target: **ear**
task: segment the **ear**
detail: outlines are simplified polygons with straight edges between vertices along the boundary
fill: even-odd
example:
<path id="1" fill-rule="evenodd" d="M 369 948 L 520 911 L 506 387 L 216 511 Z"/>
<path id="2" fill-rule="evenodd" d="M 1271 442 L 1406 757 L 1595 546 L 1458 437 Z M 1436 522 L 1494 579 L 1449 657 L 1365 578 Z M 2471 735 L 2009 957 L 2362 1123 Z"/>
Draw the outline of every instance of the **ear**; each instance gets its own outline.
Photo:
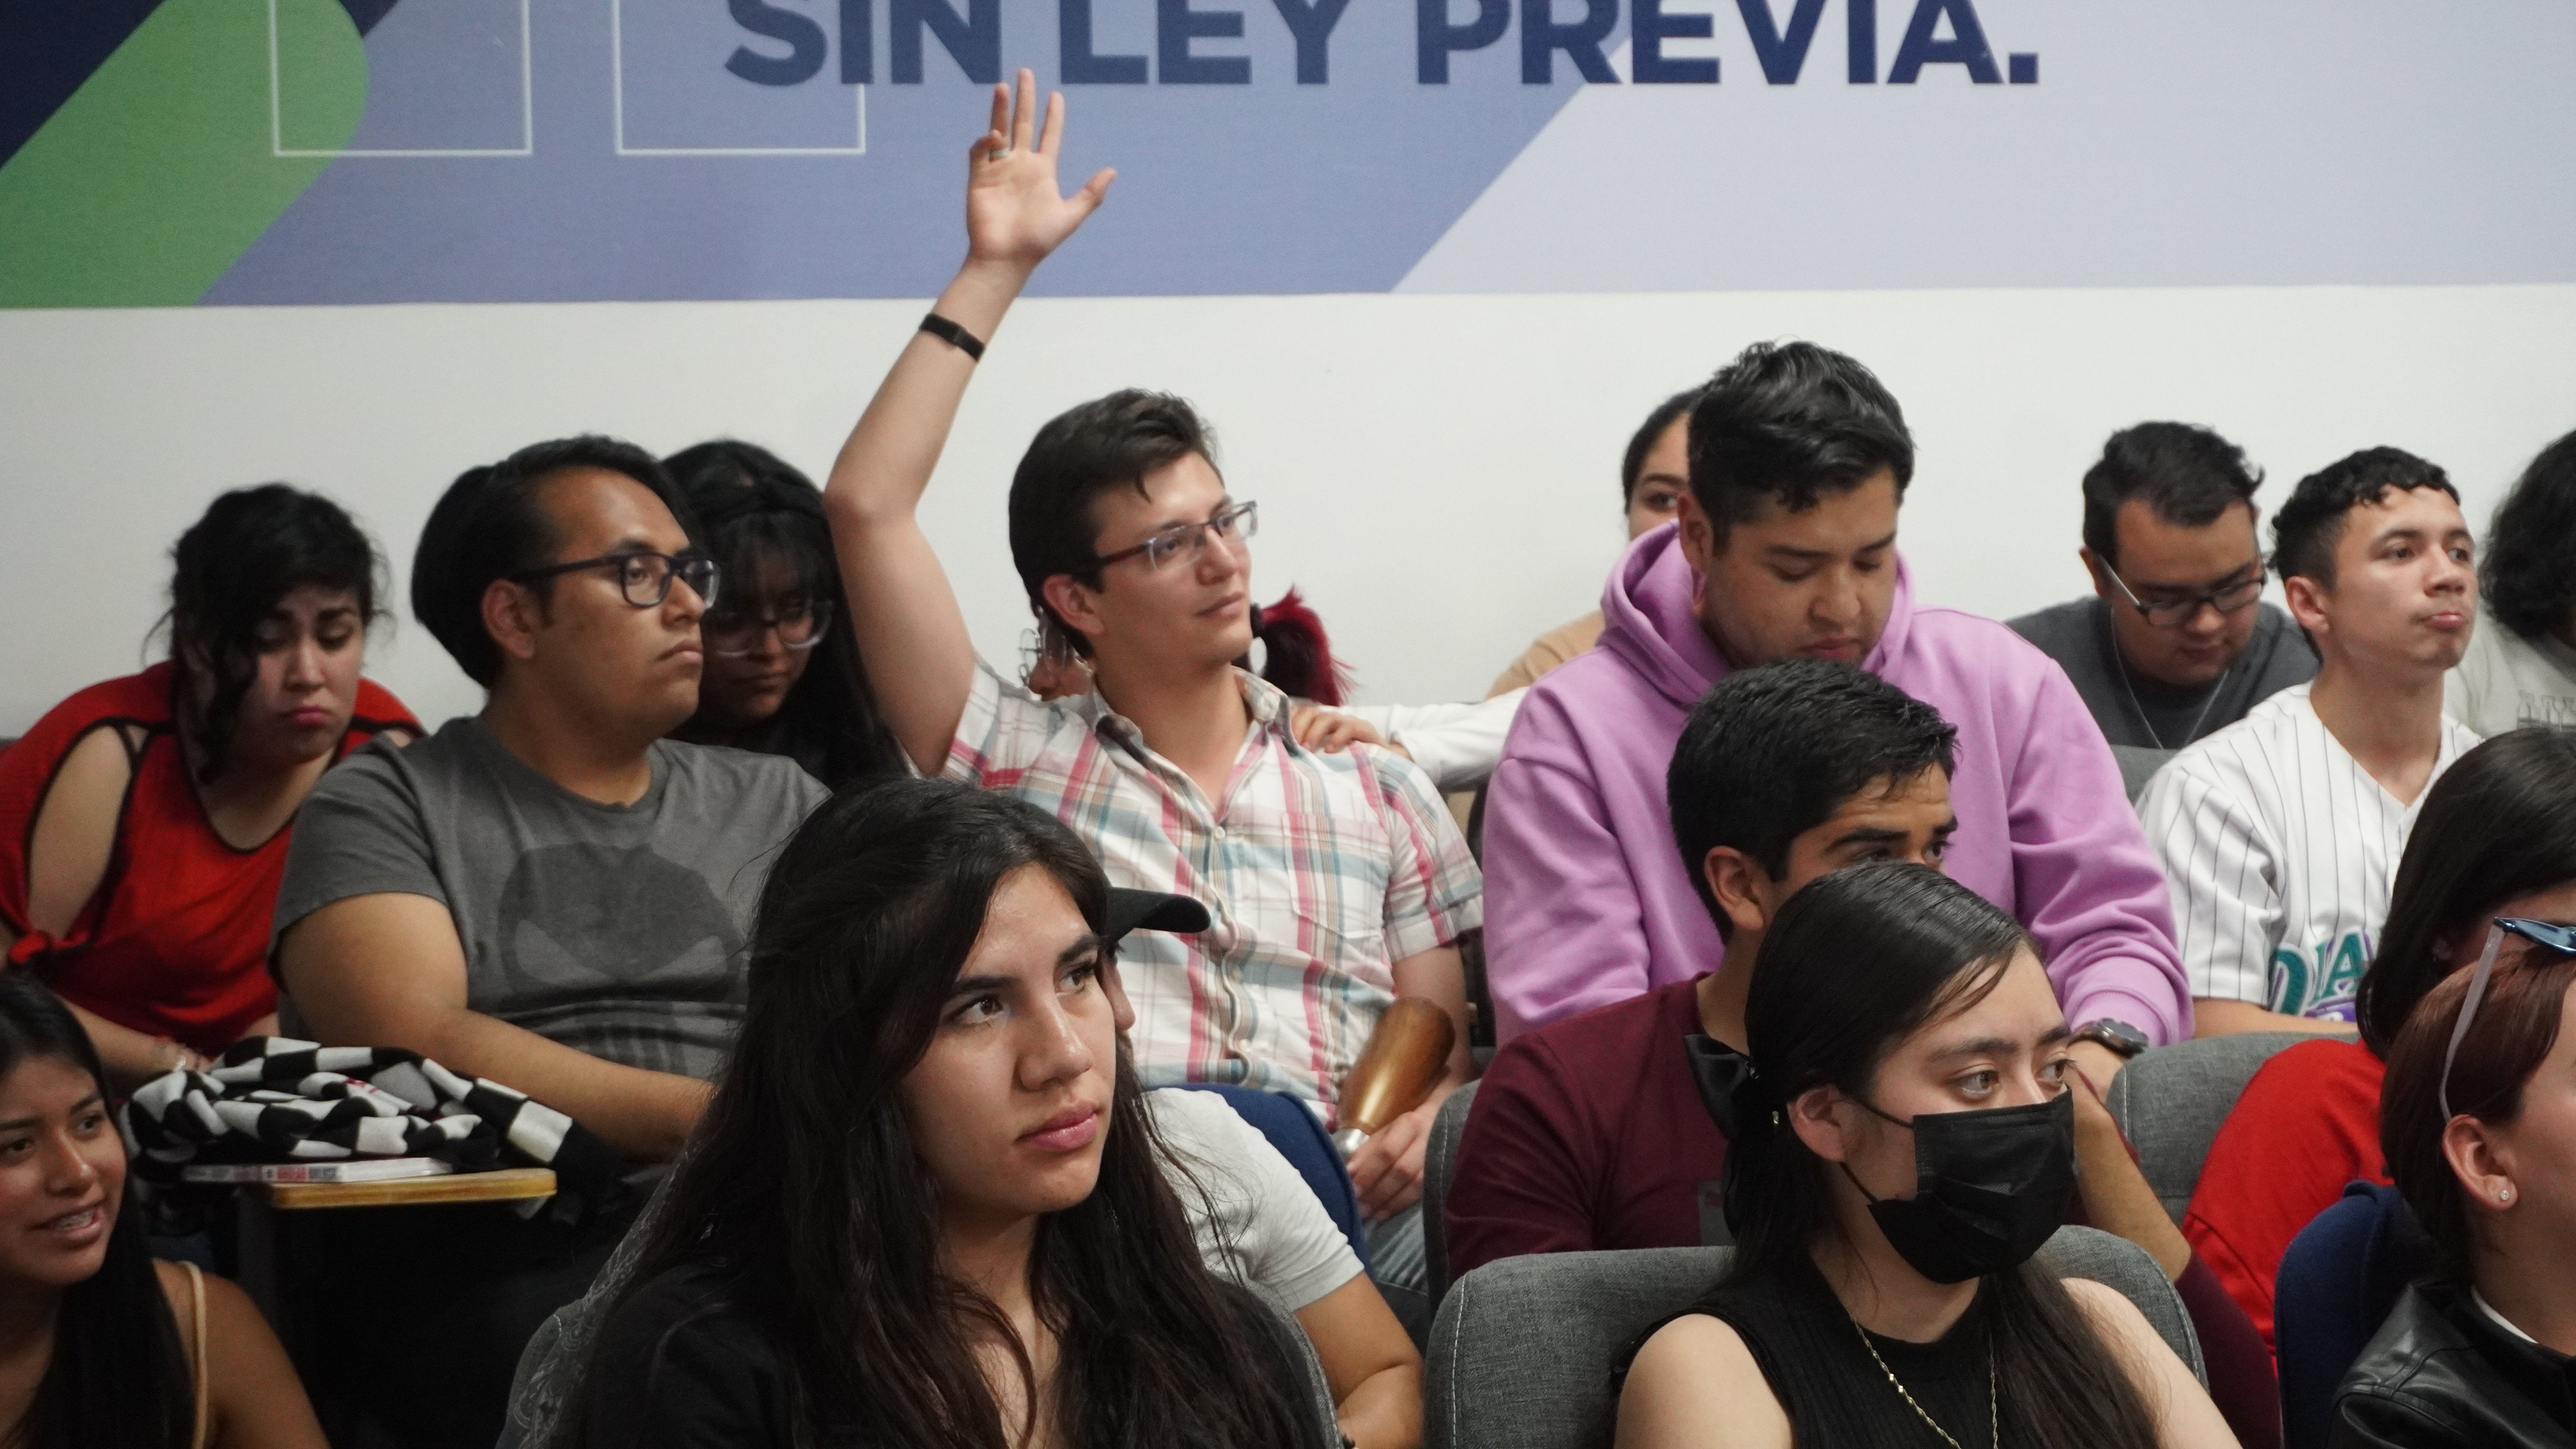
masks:
<path id="1" fill-rule="evenodd" d="M 2095 594 L 2107 601 L 2117 598 L 2101 559 L 2088 546 L 2079 546 L 2078 555 L 2092 581 Z"/>
<path id="2" fill-rule="evenodd" d="M 1704 577 L 1710 572 L 1714 559 L 1723 553 L 1723 544 L 1718 536 L 1715 521 L 1700 505 L 1695 495 L 1685 488 L 1678 498 L 1676 511 L 1680 544 L 1690 569 Z"/>
<path id="3" fill-rule="evenodd" d="M 1847 1104 L 1839 1090 L 1830 1086 L 1820 1086 L 1803 1093 L 1788 1104 L 1785 1115 L 1788 1125 L 1810 1151 L 1823 1160 L 1837 1162 L 1848 1160 L 1850 1147 L 1845 1119 Z"/>
<path id="4" fill-rule="evenodd" d="M 2314 578 L 2304 575 L 2294 575 L 2283 579 L 2285 603 L 2296 621 L 2312 635 L 2322 636 L 2330 632 L 2330 590 Z"/>
<path id="5" fill-rule="evenodd" d="M 487 634 L 505 656 L 522 660 L 532 659 L 537 649 L 535 635 L 546 621 L 544 606 L 529 587 L 506 579 L 496 579 L 489 583 L 480 601 L 481 622 Z"/>
<path id="6" fill-rule="evenodd" d="M 1077 632 L 1088 642 L 1095 642 L 1106 628 L 1097 606 L 1097 591 L 1079 583 L 1070 575 L 1059 574 L 1048 577 L 1041 586 L 1041 595 L 1065 626 Z"/>
<path id="7" fill-rule="evenodd" d="M 1711 847 L 1702 862 L 1703 877 L 1733 931 L 1756 932 L 1766 929 L 1770 908 L 1767 899 L 1768 873 L 1748 856 L 1730 846 Z"/>
<path id="8" fill-rule="evenodd" d="M 1115 1026 L 1122 1035 L 1132 1030 L 1137 1019 L 1137 1014 L 1125 989 L 1114 953 L 1103 970 L 1100 979 L 1102 988 L 1112 1007 Z"/>
<path id="9" fill-rule="evenodd" d="M 2507 1212 L 2521 1199 L 2513 1184 L 2512 1154 L 2507 1144 L 2500 1142 L 2486 1123 L 2474 1117 L 2458 1116 L 2445 1125 L 2440 1144 L 2445 1158 L 2473 1207 Z"/>

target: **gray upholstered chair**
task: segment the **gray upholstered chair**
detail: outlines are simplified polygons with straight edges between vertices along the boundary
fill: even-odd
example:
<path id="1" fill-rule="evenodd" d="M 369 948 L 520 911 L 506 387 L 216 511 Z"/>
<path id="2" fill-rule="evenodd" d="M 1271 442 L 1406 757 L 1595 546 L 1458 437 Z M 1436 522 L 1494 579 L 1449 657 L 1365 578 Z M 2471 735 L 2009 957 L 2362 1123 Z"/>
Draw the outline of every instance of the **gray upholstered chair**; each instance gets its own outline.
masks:
<path id="1" fill-rule="evenodd" d="M 1435 1116 L 1426 1147 L 1422 1218 L 1429 1296 L 1435 1308 L 1450 1283 L 1446 1255 L 1444 1207 L 1454 1175 L 1460 1141 L 1478 1086 L 1471 1082 L 1453 1093 Z"/>
<path id="2" fill-rule="evenodd" d="M 2270 1032 L 2204 1038 L 2146 1051 L 2122 1069 L 2106 1098 L 2112 1114 L 2138 1152 L 2142 1172 L 2175 1222 L 2181 1222 L 2215 1135 L 2254 1074 L 2275 1053 L 2313 1037 L 2301 1032 Z"/>
<path id="3" fill-rule="evenodd" d="M 1593 1449 L 1611 1444 L 1617 1407 L 1610 1372 L 1619 1356 L 1652 1324 L 1687 1307 L 1717 1281 L 1730 1248 L 1673 1248 L 1524 1256 L 1490 1263 L 1462 1277 L 1443 1299 L 1433 1333 L 1426 1386 L 1426 1442 L 1430 1449 Z M 2197 1341 L 2179 1297 L 2144 1250 L 2095 1229 L 2068 1227 L 2051 1239 L 2040 1259 L 2063 1275 L 2101 1281 L 2130 1297 L 2197 1376 L 2206 1377 Z"/>

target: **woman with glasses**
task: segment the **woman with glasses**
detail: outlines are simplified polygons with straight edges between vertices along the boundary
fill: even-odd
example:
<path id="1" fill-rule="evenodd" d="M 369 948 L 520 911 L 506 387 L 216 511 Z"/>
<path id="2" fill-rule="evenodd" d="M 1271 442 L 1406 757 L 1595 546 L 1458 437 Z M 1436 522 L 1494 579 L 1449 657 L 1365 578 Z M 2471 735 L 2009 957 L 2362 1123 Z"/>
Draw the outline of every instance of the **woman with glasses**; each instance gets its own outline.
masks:
<path id="1" fill-rule="evenodd" d="M 1813 881 L 1785 903 L 1765 938 L 1744 1021 L 1749 1055 L 1690 1038 L 1700 1093 L 1731 1142 L 1723 1170 L 1724 1211 L 1737 1244 L 1724 1277 L 1703 1299 L 1647 1336 L 1627 1372 L 1616 1419 L 1619 1448 L 1838 1449 L 1899 1445 L 2116 1449 L 2235 1444 L 2200 1384 L 2128 1299 L 2097 1283 L 2063 1279 L 2032 1262 L 2076 1189 L 2071 1032 L 2031 942 L 2014 919 L 1929 866 L 1882 862 L 1851 867 Z"/>
<path id="2" fill-rule="evenodd" d="M 2389 1046 L 2381 1135 L 2390 1173 L 2433 1248 L 2432 1271 L 2408 1288 L 2343 1382 L 2330 1444 L 2440 1449 L 2446 1446 L 2576 1446 L 2576 1398 L 2569 1366 L 2576 1349 L 2576 1164 L 2576 1029 L 2568 987 L 2576 982 L 2576 929 L 2506 915 L 2483 923 L 2476 965 L 2439 982 L 2417 1007 Z"/>
<path id="3" fill-rule="evenodd" d="M 722 439 L 690 447 L 665 463 L 697 518 L 700 539 L 719 564 L 725 583 L 722 600 L 700 620 L 705 656 L 696 713 L 673 733 L 676 739 L 787 756 L 836 790 L 867 778 L 902 772 L 898 750 L 882 720 L 851 630 L 839 624 L 841 589 L 820 493 L 805 476 L 764 448 Z"/>
<path id="4" fill-rule="evenodd" d="M 120 1090 L 173 1068 L 198 1066 L 240 1038 L 273 1030 L 278 997 L 266 965 L 271 915 L 296 814 L 325 770 L 381 732 L 406 740 L 421 729 L 397 699 L 361 677 L 367 632 L 377 617 L 380 561 L 368 538 L 337 504 L 281 483 L 222 494 L 174 547 L 168 658 L 141 673 L 92 686 L 63 701 L 0 758 L 0 944 L 10 967 L 37 974 L 74 1007 Z"/>
<path id="5" fill-rule="evenodd" d="M 2362 1040 L 2326 1039 L 2301 1043 L 2273 1056 L 2251 1080 L 2212 1143 L 2182 1227 L 2195 1252 L 2216 1271 L 2269 1344 L 2273 1339 L 2273 1285 L 2289 1241 L 2354 1180 L 2388 1181 L 2380 1149 L 2383 1061 L 2414 1009 L 2439 982 L 2474 964 L 2492 917 L 2513 916 L 2576 922 L 2576 729 L 2530 728 L 2493 738 L 2469 750 L 2428 790 L 2401 858 L 2376 951 L 2356 990 L 2356 1014 Z"/>

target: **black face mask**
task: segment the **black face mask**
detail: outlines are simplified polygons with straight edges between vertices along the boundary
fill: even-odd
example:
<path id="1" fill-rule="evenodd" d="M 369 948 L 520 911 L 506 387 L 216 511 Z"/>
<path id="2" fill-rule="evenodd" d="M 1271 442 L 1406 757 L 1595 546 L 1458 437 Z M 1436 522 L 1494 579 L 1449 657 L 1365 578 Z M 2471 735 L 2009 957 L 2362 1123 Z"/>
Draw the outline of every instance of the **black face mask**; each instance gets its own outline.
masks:
<path id="1" fill-rule="evenodd" d="M 2062 1223 L 2066 1203 L 2076 1185 L 2073 1098 L 2067 1091 L 2053 1101 L 2013 1107 L 1919 1114 L 1909 1125 L 1862 1101 L 1863 1108 L 1914 1132 L 1918 1182 L 1913 1198 L 1877 1199 L 1854 1178 L 1877 1225 L 1900 1256 L 1926 1279 L 1947 1285 L 2015 1268 L 2028 1260 Z"/>

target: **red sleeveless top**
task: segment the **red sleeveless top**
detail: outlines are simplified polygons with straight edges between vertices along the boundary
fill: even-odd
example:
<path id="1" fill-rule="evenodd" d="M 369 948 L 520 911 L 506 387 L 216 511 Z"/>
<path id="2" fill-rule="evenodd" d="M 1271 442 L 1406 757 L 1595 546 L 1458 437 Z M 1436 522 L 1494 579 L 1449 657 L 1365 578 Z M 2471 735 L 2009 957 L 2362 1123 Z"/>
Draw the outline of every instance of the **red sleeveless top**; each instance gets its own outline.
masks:
<path id="1" fill-rule="evenodd" d="M 175 727 L 172 666 L 164 661 L 142 673 L 88 687 L 57 706 L 0 756 L 0 920 L 19 938 L 7 954 L 10 968 L 31 970 L 68 1001 L 117 1024 L 209 1054 L 220 1052 L 276 1007 L 277 995 L 266 961 L 274 899 L 282 878 L 292 823 L 255 848 L 237 850 L 215 833 L 191 781 Z M 69 930 L 57 937 L 36 931 L 28 919 L 29 855 L 37 814 L 67 754 L 91 731 L 105 725 L 139 739 L 106 873 Z M 390 727 L 422 732 L 405 707 L 387 691 L 363 679 L 338 759 Z"/>

